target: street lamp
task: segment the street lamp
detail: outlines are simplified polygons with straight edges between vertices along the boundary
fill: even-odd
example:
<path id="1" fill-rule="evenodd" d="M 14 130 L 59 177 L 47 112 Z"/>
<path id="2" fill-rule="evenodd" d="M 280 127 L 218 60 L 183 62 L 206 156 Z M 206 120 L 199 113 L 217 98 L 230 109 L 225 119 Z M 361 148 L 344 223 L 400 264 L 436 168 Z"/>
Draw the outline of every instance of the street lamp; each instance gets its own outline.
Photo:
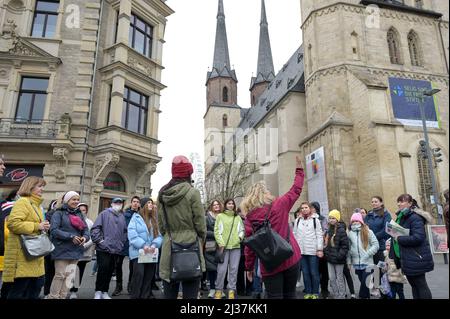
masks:
<path id="1" fill-rule="evenodd" d="M 430 151 L 430 147 L 427 129 L 426 122 L 425 112 L 424 107 L 424 97 L 431 97 L 441 91 L 438 89 L 432 89 L 423 92 L 422 102 L 419 105 L 421 116 L 423 127 L 424 134 L 426 155 L 428 162 L 428 167 L 432 185 L 432 191 L 434 199 L 431 204 L 436 204 L 438 211 L 438 219 L 440 224 L 442 224 L 442 216 L 439 211 L 440 204 L 439 195 L 437 192 L 436 182 L 436 178 L 435 178 L 432 160 L 432 155 Z"/>

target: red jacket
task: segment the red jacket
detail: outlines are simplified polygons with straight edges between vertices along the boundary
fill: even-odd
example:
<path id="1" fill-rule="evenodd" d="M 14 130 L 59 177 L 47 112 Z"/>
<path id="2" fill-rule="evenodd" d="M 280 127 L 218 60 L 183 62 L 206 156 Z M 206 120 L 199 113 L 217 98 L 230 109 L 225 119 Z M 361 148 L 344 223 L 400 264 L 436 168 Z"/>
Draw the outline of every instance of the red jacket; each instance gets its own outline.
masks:
<path id="1" fill-rule="evenodd" d="M 299 262 L 301 255 L 301 251 L 290 227 L 288 227 L 289 223 L 289 213 L 295 203 L 299 197 L 301 193 L 304 181 L 304 169 L 296 169 L 296 173 L 294 183 L 290 190 L 284 195 L 274 200 L 272 204 L 272 210 L 269 219 L 273 230 L 279 233 L 283 238 L 287 238 L 287 233 L 289 230 L 290 242 L 294 251 L 293 255 L 272 272 L 267 272 L 261 263 L 261 273 L 263 277 L 274 275 L 290 268 Z M 263 207 L 257 208 L 248 213 L 245 222 L 245 234 L 247 238 L 253 233 L 252 226 L 253 223 L 259 223 L 263 222 L 270 205 L 266 205 Z M 245 246 L 245 268 L 248 272 L 254 270 L 256 255 L 249 247 Z"/>

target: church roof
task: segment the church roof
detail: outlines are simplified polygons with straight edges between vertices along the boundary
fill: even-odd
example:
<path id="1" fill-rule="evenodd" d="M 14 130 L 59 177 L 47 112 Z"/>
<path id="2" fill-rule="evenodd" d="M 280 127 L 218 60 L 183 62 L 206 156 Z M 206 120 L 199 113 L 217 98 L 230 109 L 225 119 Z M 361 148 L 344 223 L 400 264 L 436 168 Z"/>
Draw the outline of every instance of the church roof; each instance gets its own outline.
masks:
<path id="1" fill-rule="evenodd" d="M 274 107 L 290 92 L 305 92 L 304 79 L 304 65 L 303 56 L 304 52 L 303 45 L 298 48 L 272 81 L 260 97 L 257 104 L 249 109 L 241 121 L 239 128 L 246 130 L 255 127 L 270 111 Z"/>
<path id="2" fill-rule="evenodd" d="M 382 8 L 392 9 L 406 12 L 410 12 L 416 14 L 434 17 L 435 18 L 441 18 L 442 14 L 432 11 L 418 8 L 407 5 L 400 1 L 394 0 L 362 0 L 360 3 L 363 5 L 376 5 Z"/>
<path id="3" fill-rule="evenodd" d="M 264 0 L 261 0 L 261 16 L 260 29 L 259 46 L 258 57 L 257 72 L 256 77 L 252 77 L 251 81 L 250 90 L 254 87 L 253 86 L 259 83 L 268 82 L 272 81 L 275 77 L 273 61 L 270 40 L 266 13 L 265 4 Z"/>
<path id="4" fill-rule="evenodd" d="M 207 81 L 212 78 L 219 77 L 231 77 L 237 82 L 236 74 L 234 70 L 231 70 L 227 37 L 225 18 L 223 0 L 219 0 L 218 5 L 217 21 L 215 43 L 214 55 L 212 71 L 207 73 Z"/>

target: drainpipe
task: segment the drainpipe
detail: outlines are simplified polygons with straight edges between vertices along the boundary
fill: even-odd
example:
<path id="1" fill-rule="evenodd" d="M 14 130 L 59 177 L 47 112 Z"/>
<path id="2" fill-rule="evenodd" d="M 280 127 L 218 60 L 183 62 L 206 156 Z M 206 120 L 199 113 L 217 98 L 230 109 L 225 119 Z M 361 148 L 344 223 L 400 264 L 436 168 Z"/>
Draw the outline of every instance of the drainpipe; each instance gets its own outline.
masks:
<path id="1" fill-rule="evenodd" d="M 87 129 L 85 141 L 86 147 L 83 153 L 83 158 L 82 162 L 83 168 L 81 183 L 80 201 L 83 202 L 86 174 L 86 163 L 87 155 L 89 148 L 89 137 L 91 128 L 90 124 L 91 124 L 92 109 L 93 105 L 93 100 L 95 89 L 95 84 L 97 72 L 97 66 L 99 46 L 101 37 L 100 36 L 102 24 L 102 15 L 104 7 L 104 0 L 100 0 L 101 2 L 101 6 L 99 16 L 99 28 L 97 32 L 97 40 L 94 61 L 94 67 L 92 79 L 92 86 L 89 103 L 88 120 L 87 125 Z"/>

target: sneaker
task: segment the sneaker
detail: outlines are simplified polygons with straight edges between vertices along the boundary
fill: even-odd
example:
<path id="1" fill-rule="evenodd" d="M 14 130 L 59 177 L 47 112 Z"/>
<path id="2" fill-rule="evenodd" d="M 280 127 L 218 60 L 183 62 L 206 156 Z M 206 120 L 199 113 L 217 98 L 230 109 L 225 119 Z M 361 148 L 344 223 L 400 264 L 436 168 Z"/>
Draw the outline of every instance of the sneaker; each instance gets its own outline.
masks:
<path id="1" fill-rule="evenodd" d="M 117 277 L 116 276 L 112 276 L 111 280 L 114 281 L 118 280 L 117 279 Z"/>
<path id="2" fill-rule="evenodd" d="M 209 292 L 208 297 L 209 299 L 213 299 L 215 294 L 215 289 L 211 289 Z"/>
<path id="3" fill-rule="evenodd" d="M 351 299 L 356 299 L 356 295 L 355 294 L 351 294 Z"/>
<path id="4" fill-rule="evenodd" d="M 100 299 L 112 299 L 108 294 L 107 292 L 103 292 L 101 296 L 102 298 Z"/>
<path id="5" fill-rule="evenodd" d="M 177 296 L 177 299 L 183 299 L 183 293 L 181 292 L 179 292 Z"/>
<path id="6" fill-rule="evenodd" d="M 216 290 L 214 295 L 214 299 L 222 299 L 223 294 L 221 290 Z"/>
<path id="7" fill-rule="evenodd" d="M 309 296 L 311 297 L 308 299 L 319 299 L 319 295 L 314 294 Z"/>
<path id="8" fill-rule="evenodd" d="M 228 299 L 236 299 L 235 296 L 235 291 L 233 290 L 229 290 L 228 295 Z"/>
<path id="9" fill-rule="evenodd" d="M 78 299 L 77 294 L 75 292 L 71 292 L 69 298 L 70 299 Z"/>
<path id="10" fill-rule="evenodd" d="M 300 288 L 301 286 L 301 282 L 298 281 L 296 284 L 296 288 Z"/>
<path id="11" fill-rule="evenodd" d="M 304 299 L 311 299 L 311 296 L 313 295 L 309 294 L 305 294 L 303 298 Z"/>
<path id="12" fill-rule="evenodd" d="M 95 294 L 94 299 L 102 299 L 102 292 L 100 291 L 96 291 Z"/>

